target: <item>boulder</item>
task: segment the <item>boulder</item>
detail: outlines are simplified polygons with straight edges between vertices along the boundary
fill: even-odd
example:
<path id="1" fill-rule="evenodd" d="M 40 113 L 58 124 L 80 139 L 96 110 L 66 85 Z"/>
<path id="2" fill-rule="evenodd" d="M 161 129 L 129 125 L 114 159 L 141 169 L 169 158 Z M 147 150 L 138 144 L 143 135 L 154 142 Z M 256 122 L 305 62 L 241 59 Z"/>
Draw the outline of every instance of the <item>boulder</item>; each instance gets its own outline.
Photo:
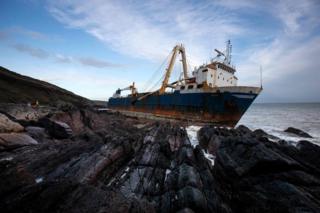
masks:
<path id="1" fill-rule="evenodd" d="M 8 149 L 12 149 L 17 148 L 23 146 L 34 145 L 38 144 L 38 142 L 28 135 L 23 133 L 1 133 L 0 136 L 0 148 L 7 150 Z"/>
<path id="2" fill-rule="evenodd" d="M 45 129 L 46 128 L 34 126 L 29 126 L 25 128 L 26 132 L 33 138 L 39 142 L 41 142 L 48 136 Z"/>
<path id="3" fill-rule="evenodd" d="M 178 191 L 177 196 L 177 204 L 176 204 L 179 210 L 185 209 L 186 207 L 189 208 L 195 212 L 206 212 L 207 210 L 207 202 L 205 197 L 203 193 L 198 189 L 190 186 L 187 186 Z"/>
<path id="4" fill-rule="evenodd" d="M 312 143 L 308 141 L 303 140 L 298 142 L 297 147 L 299 149 L 301 157 L 303 157 L 304 160 L 313 165 L 317 168 L 319 168 L 320 162 L 320 146 Z"/>
<path id="5" fill-rule="evenodd" d="M 18 123 L 11 120 L 5 115 L 1 113 L 0 114 L 0 133 L 17 132 L 22 132 L 24 129 L 25 128 Z"/>
<path id="6" fill-rule="evenodd" d="M 270 139 L 274 141 L 278 141 L 281 139 L 273 135 L 267 133 L 263 130 L 261 129 L 257 129 L 255 130 L 251 133 L 251 136 L 255 137 L 262 141 L 268 141 Z"/>
<path id="7" fill-rule="evenodd" d="M 216 153 L 221 143 L 221 138 L 218 136 L 214 136 L 216 137 L 212 137 L 209 142 L 207 149 L 208 152 L 213 155 L 216 155 Z"/>
<path id="8" fill-rule="evenodd" d="M 254 212 L 258 211 L 267 212 L 299 212 L 303 211 L 310 212 L 319 212 L 320 208 L 320 203 L 318 202 L 320 191 L 320 178 L 319 171 L 306 162 L 306 157 L 302 157 L 304 153 L 300 153 L 298 149 L 292 146 L 283 145 L 263 140 L 263 142 L 257 137 L 251 138 L 235 137 L 224 141 L 220 146 L 216 156 L 213 175 L 216 181 L 217 193 L 223 196 L 226 201 L 233 211 L 241 209 L 245 212 Z M 305 144 L 300 144 L 302 150 Z"/>
<path id="9" fill-rule="evenodd" d="M 70 138 L 73 134 L 73 132 L 69 125 L 65 123 L 59 121 L 55 121 L 45 117 L 46 118 L 41 118 L 39 121 L 40 124 L 45 127 L 46 131 L 48 132 L 51 137 L 59 139 L 65 139 Z"/>
<path id="10" fill-rule="evenodd" d="M 310 138 L 312 138 L 312 136 L 302 130 L 292 127 L 288 127 L 285 131 L 284 129 L 284 132 L 291 133 L 301 137 Z"/>
<path id="11" fill-rule="evenodd" d="M 250 134 L 252 132 L 247 126 L 243 125 L 240 125 L 235 129 L 240 132 L 240 133 L 245 135 L 246 134 Z"/>
<path id="12" fill-rule="evenodd" d="M 202 189 L 201 188 L 203 187 L 199 174 L 195 169 L 195 168 L 186 164 L 182 164 L 178 169 L 178 174 L 179 174 L 177 179 L 178 187 L 181 188 L 182 188 L 188 185 L 191 186 Z"/>

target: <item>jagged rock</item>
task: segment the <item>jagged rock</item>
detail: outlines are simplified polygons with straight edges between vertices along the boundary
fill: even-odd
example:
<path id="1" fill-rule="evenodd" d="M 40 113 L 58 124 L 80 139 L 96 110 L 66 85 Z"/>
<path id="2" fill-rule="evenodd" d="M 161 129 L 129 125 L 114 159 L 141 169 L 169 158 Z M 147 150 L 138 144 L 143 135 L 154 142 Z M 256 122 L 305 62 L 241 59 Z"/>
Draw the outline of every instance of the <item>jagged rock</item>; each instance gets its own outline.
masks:
<path id="1" fill-rule="evenodd" d="M 76 110 L 77 111 L 73 111 L 56 113 L 50 117 L 51 120 L 65 123 L 69 125 L 75 134 L 79 134 L 83 132 L 86 132 L 91 125 L 90 124 L 89 120 L 90 120 L 88 115 L 86 118 L 84 111 Z"/>
<path id="2" fill-rule="evenodd" d="M 0 133 L 17 132 L 22 132 L 24 129 L 25 128 L 18 123 L 11 120 L 5 115 L 1 113 L 0 114 Z"/>
<path id="3" fill-rule="evenodd" d="M 320 164 L 320 146 L 314 144 L 308 141 L 299 141 L 297 145 L 297 147 L 300 151 L 299 153 L 303 159 L 304 160 L 311 164 L 312 164 L 316 167 L 318 167 Z"/>
<path id="4" fill-rule="evenodd" d="M 33 138 L 37 141 L 40 142 L 42 142 L 46 137 L 47 139 L 47 136 L 45 128 L 33 126 L 29 126 L 25 128 L 26 132 Z"/>
<path id="5" fill-rule="evenodd" d="M 18 147 L 38 144 L 38 142 L 36 141 L 28 135 L 23 133 L 1 133 L 0 136 L 0 149 L 6 149 L 4 150 L 10 149 L 14 149 Z"/>
<path id="6" fill-rule="evenodd" d="M 221 138 L 218 136 L 214 137 L 212 137 L 209 142 L 207 149 L 208 152 L 213 155 L 216 155 L 216 153 L 221 143 Z"/>
<path id="7" fill-rule="evenodd" d="M 26 104 L 10 104 L 0 103 L 0 111 L 4 112 L 7 116 L 8 117 L 10 118 L 10 116 L 14 118 L 18 121 L 26 122 L 31 121 L 36 121 L 40 118 L 45 116 L 55 111 L 55 108 L 47 106 L 43 106 L 36 108 L 34 108 Z"/>
<path id="8" fill-rule="evenodd" d="M 202 189 L 203 186 L 201 181 L 199 173 L 197 172 L 195 168 L 186 164 L 182 164 L 178 169 L 178 174 L 177 183 L 179 188 L 182 188 L 189 185 L 197 188 Z"/>
<path id="9" fill-rule="evenodd" d="M 65 123 L 59 121 L 55 121 L 48 118 L 41 118 L 39 121 L 40 124 L 44 126 L 49 135 L 53 137 L 53 138 L 62 139 L 70 138 L 73 134 L 73 132 L 69 125 Z"/>
<path id="10" fill-rule="evenodd" d="M 191 209 L 189 208 L 185 208 L 183 209 L 178 211 L 177 213 L 193 213 L 195 212 Z"/>
<path id="11" fill-rule="evenodd" d="M 244 125 L 240 125 L 235 129 L 238 131 L 242 134 L 243 134 L 243 135 L 252 133 L 252 132 L 249 128 Z"/>
<path id="12" fill-rule="evenodd" d="M 319 147 L 305 141 L 298 142 L 297 148 L 284 143 L 271 143 L 265 134 L 253 133 L 245 127 L 240 126 L 236 129 L 231 129 L 205 126 L 198 133 L 199 145 L 193 148 L 184 129 L 178 124 L 159 122 L 154 123 L 125 117 L 121 115 L 97 113 L 89 110 L 73 111 L 50 114 L 34 124 L 41 127 L 26 126 L 27 133 L 41 142 L 35 146 L 21 145 L 15 150 L 7 149 L 0 151 L 0 209 L 4 212 L 229 212 L 299 212 L 304 211 L 319 212 L 320 188 Z M 217 156 L 213 165 L 204 154 L 204 149 Z M 68 135 L 64 123 L 73 130 L 73 136 Z M 0 144 L 4 141 L 0 133 Z M 57 132 L 56 128 L 63 128 Z"/>
<path id="13" fill-rule="evenodd" d="M 203 193 L 198 189 L 190 186 L 187 186 L 178 191 L 177 196 L 178 194 L 177 208 L 178 210 L 181 209 L 189 208 L 195 211 L 196 212 L 206 212 L 207 210 L 207 204 L 206 199 Z"/>
<path id="14" fill-rule="evenodd" d="M 265 131 L 261 129 L 258 129 L 254 130 L 251 134 L 252 136 L 257 138 L 261 141 L 265 141 L 265 142 L 269 141 L 269 139 L 276 141 L 280 141 L 280 138 L 277 137 L 273 135 L 271 135 L 265 132 Z"/>
<path id="15" fill-rule="evenodd" d="M 285 212 L 289 211 L 296 212 L 302 211 L 316 212 L 320 210 L 320 203 L 318 202 L 320 190 L 320 173 L 312 168 L 298 155 L 299 151 L 294 147 L 283 146 L 272 142 L 261 142 L 257 139 L 253 138 L 233 138 L 223 142 L 217 153 L 214 169 L 214 176 L 217 182 L 218 189 L 217 190 L 218 194 L 226 195 L 227 201 L 233 211 L 240 209 L 245 210 L 244 212 L 251 212 L 260 211 L 269 212 L 280 211 Z"/>
<path id="16" fill-rule="evenodd" d="M 308 138 L 312 138 L 312 136 L 302 130 L 292 127 L 289 127 L 285 130 L 283 131 L 286 132 L 294 134 L 298 136 Z"/>
<path id="17" fill-rule="evenodd" d="M 268 138 L 269 134 L 264 131 L 265 130 L 259 129 L 257 129 L 253 131 L 252 134 L 254 137 L 262 138 L 263 137 Z"/>
<path id="18" fill-rule="evenodd" d="M 7 212 L 73 212 L 141 212 L 155 212 L 153 206 L 149 203 L 143 200 L 132 199 L 128 199 L 119 193 L 107 190 L 103 190 L 88 184 L 80 184 L 71 180 L 65 180 L 63 181 L 45 182 L 38 184 L 28 186 L 21 189 L 22 193 L 16 195 L 10 199 L 5 198 L 5 201 L 0 204 L 2 211 Z"/>

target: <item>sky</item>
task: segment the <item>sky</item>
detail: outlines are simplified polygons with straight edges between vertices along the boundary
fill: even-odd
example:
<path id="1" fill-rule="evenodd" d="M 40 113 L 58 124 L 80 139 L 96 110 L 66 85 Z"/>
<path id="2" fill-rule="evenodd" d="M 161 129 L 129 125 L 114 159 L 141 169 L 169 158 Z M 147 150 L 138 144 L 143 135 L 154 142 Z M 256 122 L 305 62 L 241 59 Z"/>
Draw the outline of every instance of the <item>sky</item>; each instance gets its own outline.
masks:
<path id="1" fill-rule="evenodd" d="M 90 99 L 99 100 L 107 100 L 117 88 L 126 87 L 134 81 L 139 91 L 149 90 L 156 87 L 165 71 L 168 55 L 174 46 L 181 43 L 185 46 L 190 70 L 208 61 L 215 56 L 214 49 L 224 50 L 226 41 L 230 39 L 233 47 L 232 62 L 237 69 L 238 85 L 249 86 L 260 86 L 260 66 L 262 70 L 263 91 L 256 102 L 320 102 L 320 12 L 320 0 L 272 0 L 268 1 L 256 0 L 122 0 L 0 0 L 0 65 L 18 73 L 47 81 Z M 171 80 L 178 78 L 182 68 L 178 59 Z"/>

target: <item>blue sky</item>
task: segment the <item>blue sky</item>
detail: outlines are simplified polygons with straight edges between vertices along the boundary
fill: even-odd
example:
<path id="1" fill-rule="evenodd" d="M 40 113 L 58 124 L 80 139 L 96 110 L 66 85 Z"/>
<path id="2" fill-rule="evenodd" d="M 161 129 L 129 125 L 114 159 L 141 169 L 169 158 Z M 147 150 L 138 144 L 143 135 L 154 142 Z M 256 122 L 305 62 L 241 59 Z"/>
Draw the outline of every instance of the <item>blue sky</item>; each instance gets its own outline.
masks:
<path id="1" fill-rule="evenodd" d="M 197 1 L 177 0 L 173 1 L 165 0 L 146 1 L 138 0 L 116 1 L 94 0 L 88 1 L 58 0 L 54 1 L 38 0 L 1 0 L 0 5 L 0 65 L 22 74 L 48 81 L 87 98 L 105 100 L 119 87 L 125 87 L 135 81 L 140 91 L 147 87 L 145 84 L 162 63 L 176 43 L 183 43 L 186 48 L 190 68 L 199 65 L 214 57 L 213 48 L 223 49 L 227 40 L 231 39 L 233 46 L 233 63 L 236 67 L 240 85 L 258 86 L 260 82 L 259 66 L 262 65 L 264 90 L 257 102 L 320 102 L 320 76 L 319 72 L 320 58 L 320 0 L 284 0 L 280 1 L 228 0 L 209 0 Z M 163 65 L 149 85 L 156 83 L 161 77 L 165 69 Z M 178 62 L 173 77 L 178 77 L 181 66 Z"/>

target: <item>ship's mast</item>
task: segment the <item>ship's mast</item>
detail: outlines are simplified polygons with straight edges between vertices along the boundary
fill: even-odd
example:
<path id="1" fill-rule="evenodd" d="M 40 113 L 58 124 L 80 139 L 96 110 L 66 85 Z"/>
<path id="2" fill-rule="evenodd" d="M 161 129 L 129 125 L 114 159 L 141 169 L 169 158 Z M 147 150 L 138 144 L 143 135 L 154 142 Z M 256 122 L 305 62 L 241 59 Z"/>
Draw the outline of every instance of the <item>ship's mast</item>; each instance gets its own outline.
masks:
<path id="1" fill-rule="evenodd" d="M 168 82 L 173 69 L 176 58 L 179 53 L 181 53 L 184 76 L 184 80 L 188 78 L 188 73 L 187 66 L 185 49 L 181 43 L 181 45 L 177 45 L 173 48 L 172 52 L 172 56 L 169 63 L 168 67 L 166 70 L 166 72 L 164 80 L 163 80 L 161 88 L 159 90 L 159 94 L 163 94 L 168 85 Z"/>
<path id="2" fill-rule="evenodd" d="M 226 46 L 226 52 L 224 62 L 225 63 L 229 65 L 231 64 L 231 58 L 232 46 L 230 40 L 228 40 Z"/>

